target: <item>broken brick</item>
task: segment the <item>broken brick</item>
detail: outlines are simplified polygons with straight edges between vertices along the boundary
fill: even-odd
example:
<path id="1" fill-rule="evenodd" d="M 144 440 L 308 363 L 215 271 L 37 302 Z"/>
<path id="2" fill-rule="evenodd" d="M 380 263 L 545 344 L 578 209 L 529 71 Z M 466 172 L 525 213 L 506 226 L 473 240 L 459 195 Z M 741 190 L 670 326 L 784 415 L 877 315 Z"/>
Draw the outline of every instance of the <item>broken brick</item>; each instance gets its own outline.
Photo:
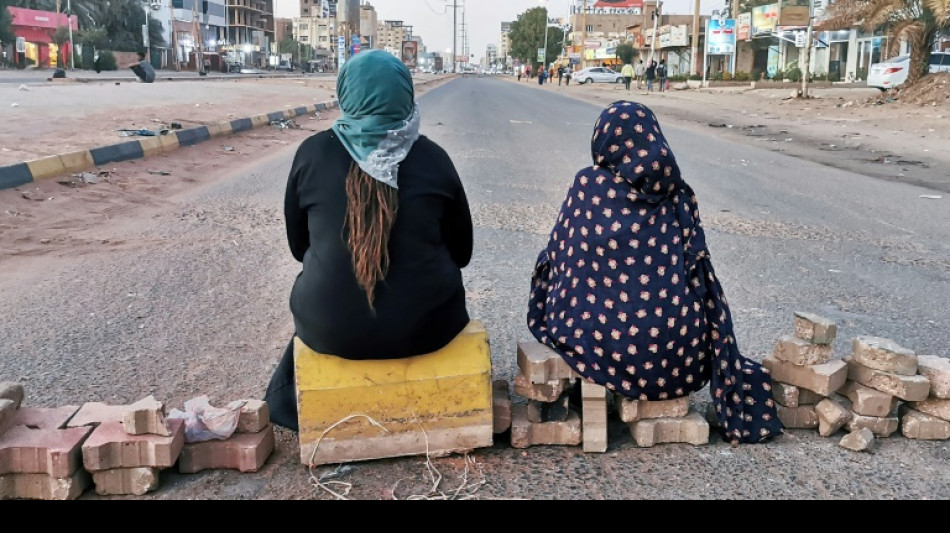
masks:
<path id="1" fill-rule="evenodd" d="M 887 438 L 897 432 L 900 426 L 900 422 L 896 411 L 887 417 L 875 417 L 856 415 L 851 420 L 846 426 L 847 431 L 852 432 L 859 431 L 862 429 L 869 429 L 877 438 Z"/>
<path id="2" fill-rule="evenodd" d="M 679 443 L 700 446 L 708 444 L 710 433 L 710 426 L 702 414 L 693 411 L 685 417 L 673 418 L 663 418 L 637 421 L 629 425 L 631 434 L 639 447 L 647 448 L 662 444 L 672 444 Z"/>
<path id="3" fill-rule="evenodd" d="M 932 385 L 931 392 L 931 396 L 938 399 L 950 399 L 950 359 L 937 356 L 922 356 L 918 356 L 918 370 L 920 374 L 928 378 Z"/>
<path id="4" fill-rule="evenodd" d="M 565 379 L 573 379 L 574 371 L 558 352 L 545 345 L 538 342 L 519 342 L 517 346 L 517 365 L 530 383 L 541 385 L 554 381 Z"/>
<path id="5" fill-rule="evenodd" d="M 165 405 L 149 395 L 148 397 L 130 405 L 123 412 L 121 425 L 128 435 L 155 435 L 167 437 L 172 435 L 165 422 Z"/>
<path id="6" fill-rule="evenodd" d="M 32 473 L 22 474 L 8 474 L 0 475 L 0 500 L 53 500 L 60 501 L 77 499 L 91 484 L 90 474 L 84 470 L 80 469 L 67 478 L 58 478 L 45 474 Z"/>
<path id="7" fill-rule="evenodd" d="M 173 466 L 177 460 L 184 444 L 184 420 L 172 419 L 167 422 L 172 435 L 167 437 L 155 435 L 128 435 L 119 422 L 105 422 L 95 428 L 81 448 L 84 467 L 91 472 L 121 468 L 135 468 L 140 467 L 167 468 Z"/>
<path id="8" fill-rule="evenodd" d="M 266 429 L 270 424 L 270 416 L 269 407 L 266 401 L 258 400 L 241 400 L 245 403 L 241 410 L 236 433 L 258 433 Z"/>
<path id="9" fill-rule="evenodd" d="M 839 393 L 847 397 L 852 403 L 852 411 L 856 414 L 864 416 L 882 417 L 886 417 L 896 409 L 899 402 L 897 398 L 889 394 L 862 385 L 854 381 L 849 380 Z"/>
<path id="10" fill-rule="evenodd" d="M 845 384 L 848 374 L 848 367 L 842 360 L 834 360 L 822 365 L 800 366 L 783 361 L 770 354 L 764 358 L 763 365 L 769 370 L 773 380 L 785 383 L 809 390 L 825 397 L 830 396 Z"/>
<path id="11" fill-rule="evenodd" d="M 801 339 L 814 344 L 832 345 L 835 341 L 837 333 L 837 325 L 832 321 L 826 318 L 810 313 L 795 312 L 795 322 L 796 336 Z"/>
<path id="12" fill-rule="evenodd" d="M 552 402 L 557 400 L 564 392 L 570 388 L 570 380 L 566 379 L 560 379 L 541 384 L 532 384 L 524 374 L 519 373 L 514 380 L 514 393 L 519 396 L 532 400 L 543 402 Z"/>
<path id="13" fill-rule="evenodd" d="M 856 452 L 869 452 L 873 450 L 876 441 L 873 432 L 866 428 L 850 433 L 841 440 L 839 445 L 844 448 Z"/>
<path id="14" fill-rule="evenodd" d="M 775 357 L 783 361 L 799 366 L 820 365 L 825 364 L 832 360 L 834 354 L 832 345 L 813 344 L 801 339 L 790 336 L 783 336 L 777 343 L 774 350 Z"/>
<path id="15" fill-rule="evenodd" d="M 617 395 L 615 402 L 620 418 L 623 422 L 630 423 L 642 420 L 665 418 L 680 418 L 688 415 L 690 408 L 690 400 L 688 396 L 672 400 L 656 401 L 644 401 L 627 398 Z"/>
<path id="16" fill-rule="evenodd" d="M 0 437 L 9 429 L 15 425 L 15 421 L 17 410 L 15 402 L 9 399 L 0 399 Z"/>
<path id="17" fill-rule="evenodd" d="M 906 401 L 923 401 L 929 397 L 930 389 L 930 381 L 924 376 L 917 375 L 913 376 L 901 375 L 870 368 L 848 357 L 843 360 L 848 363 L 849 371 L 849 379 L 871 388 L 891 395 Z"/>
<path id="18" fill-rule="evenodd" d="M 819 434 L 823 437 L 829 437 L 833 435 L 843 428 L 854 416 L 850 408 L 851 406 L 849 401 L 845 399 L 839 400 L 832 397 L 821 402 L 814 408 L 819 420 Z"/>
<path id="19" fill-rule="evenodd" d="M 493 389 L 493 434 L 500 434 L 510 430 L 512 417 L 511 410 L 512 408 L 510 395 L 509 384 L 507 380 L 497 380 L 492 383 Z"/>
<path id="20" fill-rule="evenodd" d="M 780 405 L 776 405 L 778 417 L 784 427 L 788 429 L 815 429 L 819 427 L 819 420 L 815 406 L 801 406 L 797 408 L 788 408 Z"/>
<path id="21" fill-rule="evenodd" d="M 950 422 L 920 412 L 912 409 L 905 405 L 900 406 L 901 433 L 907 438 L 917 440 L 950 440 Z"/>
<path id="22" fill-rule="evenodd" d="M 910 402 L 909 404 L 910 408 L 920 412 L 946 421 L 950 421 L 950 400 L 944 400 L 932 398 L 921 402 Z"/>
<path id="23" fill-rule="evenodd" d="M 14 403 L 16 408 L 19 409 L 25 396 L 24 388 L 21 384 L 14 382 L 0 382 L 0 400 L 5 399 L 10 400 Z"/>
<path id="24" fill-rule="evenodd" d="M 14 425 L 27 427 L 31 429 L 61 429 L 65 428 L 68 421 L 78 410 L 79 406 L 63 406 L 65 407 L 52 408 L 23 407 L 17 411 L 14 420 Z"/>
<path id="25" fill-rule="evenodd" d="M 856 362 L 874 370 L 895 374 L 915 377 L 918 373 L 918 358 L 915 352 L 902 347 L 890 339 L 865 336 L 859 336 L 852 341 L 853 351 L 852 359 Z"/>
<path id="26" fill-rule="evenodd" d="M 521 449 L 539 445 L 556 445 L 577 446 L 582 444 L 583 440 L 581 418 L 578 413 L 572 410 L 567 422 L 554 422 L 535 424 L 529 421 L 527 415 L 527 405 L 512 405 L 511 447 Z"/>
<path id="27" fill-rule="evenodd" d="M 124 405 L 119 406 L 115 406 L 102 403 L 90 402 L 81 406 L 78 412 L 71 418 L 67 424 L 69 428 L 77 427 L 92 426 L 107 422 L 114 422 L 121 423 L 124 413 L 128 407 Z"/>
<path id="28" fill-rule="evenodd" d="M 123 468 L 106 470 L 92 473 L 96 493 L 103 496 L 130 495 L 141 496 L 155 490 L 159 487 L 160 470 L 156 468 L 139 467 L 135 468 Z"/>
<path id="29" fill-rule="evenodd" d="M 215 440 L 205 442 L 185 444 L 178 461 L 178 469 L 180 473 L 189 474 L 211 469 L 219 469 L 238 470 L 245 473 L 256 472 L 263 466 L 274 450 L 275 442 L 273 426 L 269 426 L 258 433 L 237 433 L 228 439 L 223 441 Z"/>

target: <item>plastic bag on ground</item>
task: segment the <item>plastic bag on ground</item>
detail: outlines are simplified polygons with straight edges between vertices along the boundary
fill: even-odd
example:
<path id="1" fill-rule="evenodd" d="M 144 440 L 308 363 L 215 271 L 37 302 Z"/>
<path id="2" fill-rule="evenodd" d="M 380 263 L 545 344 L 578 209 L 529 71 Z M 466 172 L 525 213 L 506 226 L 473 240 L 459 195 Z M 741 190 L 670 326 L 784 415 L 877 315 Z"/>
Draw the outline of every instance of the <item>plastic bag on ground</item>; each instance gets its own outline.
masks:
<path id="1" fill-rule="evenodd" d="M 205 442 L 213 440 L 228 440 L 235 432 L 239 422 L 241 409 L 245 406 L 245 402 L 241 401 L 232 402 L 224 408 L 218 408 L 211 406 L 208 396 L 201 396 L 185 402 L 185 411 L 173 409 L 165 419 L 181 419 L 185 421 L 185 443 L 192 443 Z"/>

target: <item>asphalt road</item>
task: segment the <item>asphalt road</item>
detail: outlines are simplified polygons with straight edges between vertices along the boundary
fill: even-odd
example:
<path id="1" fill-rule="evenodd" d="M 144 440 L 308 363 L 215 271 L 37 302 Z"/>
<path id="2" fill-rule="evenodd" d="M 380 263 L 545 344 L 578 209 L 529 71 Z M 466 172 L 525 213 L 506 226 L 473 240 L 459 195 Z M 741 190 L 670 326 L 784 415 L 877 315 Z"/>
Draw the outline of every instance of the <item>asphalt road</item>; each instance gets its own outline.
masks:
<path id="1" fill-rule="evenodd" d="M 92 401 L 131 402 L 151 393 L 174 408 L 196 395 L 209 394 L 216 403 L 261 395 L 292 330 L 286 300 L 298 268 L 285 247 L 281 206 L 292 148 L 228 180 L 176 199 L 175 207 L 114 228 L 116 237 L 140 244 L 130 254 L 92 254 L 70 262 L 52 261 L 41 271 L 7 273 L 0 299 L 5 318 L 0 330 L 0 379 L 26 379 L 29 405 L 54 406 Z M 698 195 L 714 263 L 732 307 L 740 347 L 749 358 L 761 359 L 782 335 L 792 333 L 794 310 L 814 311 L 839 321 L 838 355 L 850 354 L 850 338 L 863 334 L 888 337 L 921 353 L 950 356 L 950 318 L 945 311 L 950 282 L 950 203 L 919 198 L 931 191 L 844 172 L 717 137 L 708 129 L 682 129 L 659 118 L 690 184 Z M 432 89 L 421 98 L 424 133 L 449 150 L 463 178 L 476 222 L 476 254 L 465 275 L 471 313 L 490 330 L 495 379 L 514 379 L 516 342 L 530 338 L 524 319 L 531 272 L 574 174 L 589 163 L 589 133 L 601 108 L 502 80 L 467 78 Z M 579 447 L 541 447 L 515 451 L 500 437 L 494 447 L 472 453 L 486 482 L 474 495 L 480 498 L 575 499 L 728 499 L 751 498 L 816 499 L 933 499 L 950 497 L 950 443 L 910 441 L 899 436 L 882 441 L 875 455 L 849 453 L 813 431 L 793 431 L 771 443 L 734 449 L 715 438 L 708 448 L 674 445 L 638 450 L 623 425 L 613 425 L 607 454 L 584 454 Z M 296 436 L 280 430 L 278 451 L 261 473 L 214 472 L 185 477 L 165 472 L 160 490 L 144 498 L 328 498 L 309 484 L 306 469 L 298 464 Z M 388 498 L 399 480 L 398 498 L 426 491 L 425 468 L 420 457 L 357 464 L 343 479 L 353 484 L 351 498 Z M 444 476 L 443 490 L 459 487 L 462 461 L 451 458 L 432 460 Z M 709 399 L 703 393 L 694 399 L 698 406 Z"/>

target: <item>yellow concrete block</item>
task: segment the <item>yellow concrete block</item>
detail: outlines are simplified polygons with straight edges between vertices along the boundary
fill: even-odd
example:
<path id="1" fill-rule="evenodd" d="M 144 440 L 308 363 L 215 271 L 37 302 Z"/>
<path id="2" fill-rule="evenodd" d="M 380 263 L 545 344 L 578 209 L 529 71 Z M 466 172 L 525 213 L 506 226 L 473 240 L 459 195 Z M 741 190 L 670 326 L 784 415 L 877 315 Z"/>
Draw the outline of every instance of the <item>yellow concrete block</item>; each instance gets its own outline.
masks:
<path id="1" fill-rule="evenodd" d="M 269 118 L 265 113 L 260 115 L 256 115 L 251 117 L 252 126 L 255 128 L 267 125 L 271 122 Z"/>
<path id="2" fill-rule="evenodd" d="M 34 180 L 38 180 L 60 176 L 66 173 L 66 169 L 60 157 L 58 156 L 50 156 L 27 162 L 27 163 Z"/>
<path id="3" fill-rule="evenodd" d="M 296 113 L 295 108 L 291 109 L 288 109 L 284 111 L 284 117 L 287 119 L 292 119 L 296 117 Z"/>
<path id="4" fill-rule="evenodd" d="M 217 136 L 231 135 L 233 132 L 232 126 L 230 121 L 222 121 L 217 124 L 217 129 L 218 131 Z M 213 129 L 210 126 L 209 128 L 212 132 L 212 137 L 216 136 Z"/>
<path id="5" fill-rule="evenodd" d="M 144 156 L 147 157 L 162 153 L 164 149 L 162 143 L 161 137 L 150 137 L 148 138 L 140 139 L 139 142 L 142 148 Z"/>
<path id="6" fill-rule="evenodd" d="M 60 157 L 67 172 L 80 172 L 95 167 L 95 163 L 90 152 L 87 150 L 83 150 L 62 154 Z"/>
<path id="7" fill-rule="evenodd" d="M 492 446 L 493 441 L 492 370 L 488 333 L 480 322 L 474 320 L 448 346 L 434 353 L 396 360 L 352 361 L 314 352 L 299 340 L 295 338 L 295 354 L 301 463 L 314 465 L 348 462 L 427 454 L 439 456 Z M 379 423 L 385 430 L 373 425 L 369 418 Z"/>

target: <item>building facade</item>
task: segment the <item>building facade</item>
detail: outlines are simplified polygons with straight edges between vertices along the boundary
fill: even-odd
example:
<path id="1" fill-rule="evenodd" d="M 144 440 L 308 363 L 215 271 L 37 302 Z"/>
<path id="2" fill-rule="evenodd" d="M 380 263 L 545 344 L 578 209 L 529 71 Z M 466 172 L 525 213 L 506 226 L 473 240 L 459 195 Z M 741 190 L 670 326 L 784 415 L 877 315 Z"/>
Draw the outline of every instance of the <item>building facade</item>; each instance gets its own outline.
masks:
<path id="1" fill-rule="evenodd" d="M 511 54 L 511 42 L 510 35 L 512 22 L 502 22 L 501 24 L 499 40 L 498 53 L 499 58 L 507 61 L 507 59 Z"/>
<path id="2" fill-rule="evenodd" d="M 70 66 L 70 46 L 68 42 L 63 44 L 62 49 L 54 42 L 54 36 L 58 27 L 70 27 L 74 32 L 78 31 L 78 18 L 74 15 L 67 18 L 67 14 L 12 7 L 8 8 L 11 18 L 11 29 L 17 38 L 25 41 L 25 51 L 21 53 L 24 62 L 43 68 L 57 67 L 57 65 Z"/>
<path id="3" fill-rule="evenodd" d="M 377 45 L 375 48 L 384 50 L 392 54 L 397 57 L 401 56 L 403 42 L 411 39 L 411 26 L 406 25 L 403 21 L 386 20 L 378 23 L 377 28 Z"/>
<path id="4" fill-rule="evenodd" d="M 276 34 L 274 11 L 274 0 L 227 0 L 228 19 L 226 28 L 227 34 L 226 40 L 230 45 L 228 51 L 231 59 L 249 66 L 267 66 L 269 57 L 276 52 Z"/>
<path id="5" fill-rule="evenodd" d="M 275 20 L 275 41 L 279 43 L 289 37 L 292 39 L 297 40 L 294 32 L 294 19 L 290 18 L 279 18 Z"/>
<path id="6" fill-rule="evenodd" d="M 360 26 L 359 33 L 364 47 L 371 49 L 376 48 L 376 44 L 378 40 L 378 17 L 375 9 L 368 1 L 360 6 Z"/>

